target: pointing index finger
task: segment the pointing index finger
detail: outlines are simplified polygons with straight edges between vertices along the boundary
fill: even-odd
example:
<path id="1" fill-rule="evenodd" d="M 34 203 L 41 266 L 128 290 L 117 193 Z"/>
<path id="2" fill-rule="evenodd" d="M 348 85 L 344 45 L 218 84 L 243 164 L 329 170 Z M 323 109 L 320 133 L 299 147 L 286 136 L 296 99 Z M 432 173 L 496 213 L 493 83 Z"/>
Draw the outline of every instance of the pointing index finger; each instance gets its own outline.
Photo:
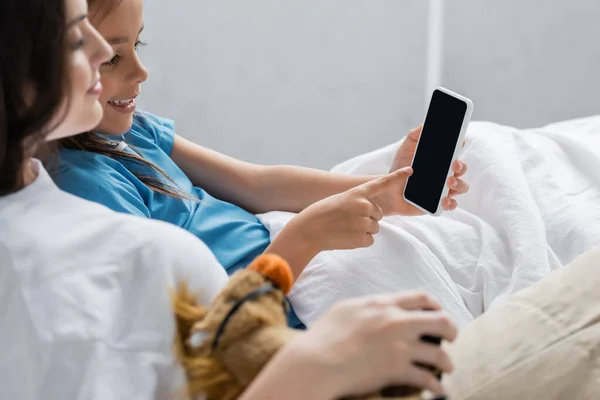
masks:
<path id="1" fill-rule="evenodd" d="M 413 172 L 412 167 L 406 167 L 397 170 L 389 174 L 365 183 L 357 188 L 360 192 L 368 198 L 372 198 L 377 196 L 383 193 L 391 186 L 398 183 L 406 180 Z"/>

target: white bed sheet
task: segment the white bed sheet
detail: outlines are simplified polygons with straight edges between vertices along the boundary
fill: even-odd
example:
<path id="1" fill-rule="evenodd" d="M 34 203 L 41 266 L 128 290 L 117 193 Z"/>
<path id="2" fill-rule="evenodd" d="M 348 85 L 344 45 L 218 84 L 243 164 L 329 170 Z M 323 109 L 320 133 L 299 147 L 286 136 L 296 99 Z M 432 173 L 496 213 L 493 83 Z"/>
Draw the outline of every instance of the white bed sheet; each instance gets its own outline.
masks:
<path id="1" fill-rule="evenodd" d="M 600 116 L 552 124 L 542 128 L 523 130 L 482 122 L 471 122 L 462 158 L 470 165 L 466 176 L 471 186 L 470 192 L 459 199 L 460 209 L 436 217 L 389 217 L 382 220 L 381 229 L 372 248 L 347 251 L 333 251 L 321 253 L 300 276 L 291 295 L 291 300 L 300 318 L 309 325 L 338 301 L 360 295 L 420 288 L 431 292 L 442 302 L 446 311 L 460 324 L 468 322 L 502 300 L 509 294 L 531 285 L 572 260 L 578 255 L 600 243 Z M 335 167 L 332 171 L 348 174 L 381 174 L 387 172 L 398 144 L 389 146 L 347 161 Z M 274 238 L 294 214 L 274 212 L 259 216 Z"/>

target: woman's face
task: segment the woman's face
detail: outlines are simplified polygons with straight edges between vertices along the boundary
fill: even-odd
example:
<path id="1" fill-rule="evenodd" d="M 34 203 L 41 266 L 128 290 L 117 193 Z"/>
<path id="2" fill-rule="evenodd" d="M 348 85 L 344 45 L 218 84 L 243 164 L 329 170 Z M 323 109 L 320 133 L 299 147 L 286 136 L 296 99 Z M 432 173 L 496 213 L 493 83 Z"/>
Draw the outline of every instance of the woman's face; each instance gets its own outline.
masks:
<path id="1" fill-rule="evenodd" d="M 101 66 L 101 81 L 104 89 L 100 98 L 100 102 L 104 110 L 104 115 L 102 120 L 95 130 L 108 135 L 123 135 L 131 128 L 133 115 L 136 108 L 135 98 L 139 95 L 141 83 L 147 79 L 147 71 L 140 61 L 137 52 L 138 46 L 143 44 L 140 40 L 140 35 L 143 28 L 143 0 L 123 0 L 107 15 L 100 10 L 91 10 L 93 15 L 99 15 L 98 20 L 92 19 L 94 26 L 114 49 L 114 56 Z"/>
<path id="2" fill-rule="evenodd" d="M 93 129 L 102 118 L 102 107 L 99 101 L 102 89 L 99 70 L 101 65 L 112 56 L 112 49 L 103 39 L 101 35 L 94 29 L 87 17 L 87 5 L 86 0 L 65 0 L 68 29 L 67 36 L 67 80 L 69 84 L 70 91 L 57 116 L 61 123 L 47 136 L 47 140 L 59 139 Z"/>

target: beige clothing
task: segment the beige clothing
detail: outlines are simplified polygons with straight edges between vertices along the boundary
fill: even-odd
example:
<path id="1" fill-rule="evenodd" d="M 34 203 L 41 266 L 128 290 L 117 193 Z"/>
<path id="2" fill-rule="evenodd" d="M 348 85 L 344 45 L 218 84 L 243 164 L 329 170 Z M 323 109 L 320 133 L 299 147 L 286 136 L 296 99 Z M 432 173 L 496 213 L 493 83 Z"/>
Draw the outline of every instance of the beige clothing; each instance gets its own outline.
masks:
<path id="1" fill-rule="evenodd" d="M 481 317 L 462 329 L 457 341 L 448 347 L 456 368 L 453 374 L 444 379 L 450 400 L 518 399 L 569 400 L 600 399 L 600 248 L 596 248 L 537 284 L 512 296 L 503 304 L 491 309 Z"/>

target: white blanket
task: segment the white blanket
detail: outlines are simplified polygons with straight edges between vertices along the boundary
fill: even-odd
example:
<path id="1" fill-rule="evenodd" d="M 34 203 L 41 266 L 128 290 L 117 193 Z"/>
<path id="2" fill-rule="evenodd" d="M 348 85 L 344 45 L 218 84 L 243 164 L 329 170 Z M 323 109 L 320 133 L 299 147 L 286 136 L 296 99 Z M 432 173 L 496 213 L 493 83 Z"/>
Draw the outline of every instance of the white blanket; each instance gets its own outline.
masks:
<path id="1" fill-rule="evenodd" d="M 471 122 L 462 158 L 470 164 L 466 177 L 471 187 L 470 192 L 459 198 L 459 209 L 437 217 L 390 217 L 383 220 L 374 245 L 366 250 L 322 252 L 306 269 L 297 282 L 291 296 L 292 302 L 300 318 L 309 325 L 334 303 L 353 296 L 419 288 L 427 290 L 439 299 L 448 313 L 460 324 L 468 322 L 515 291 L 527 287 L 568 263 L 580 254 L 600 243 L 600 116 L 555 124 L 539 129 L 521 130 L 489 123 Z M 334 172 L 350 174 L 382 174 L 387 172 L 398 143 L 350 160 L 334 168 Z M 274 212 L 259 216 L 275 237 L 293 214 Z"/>

